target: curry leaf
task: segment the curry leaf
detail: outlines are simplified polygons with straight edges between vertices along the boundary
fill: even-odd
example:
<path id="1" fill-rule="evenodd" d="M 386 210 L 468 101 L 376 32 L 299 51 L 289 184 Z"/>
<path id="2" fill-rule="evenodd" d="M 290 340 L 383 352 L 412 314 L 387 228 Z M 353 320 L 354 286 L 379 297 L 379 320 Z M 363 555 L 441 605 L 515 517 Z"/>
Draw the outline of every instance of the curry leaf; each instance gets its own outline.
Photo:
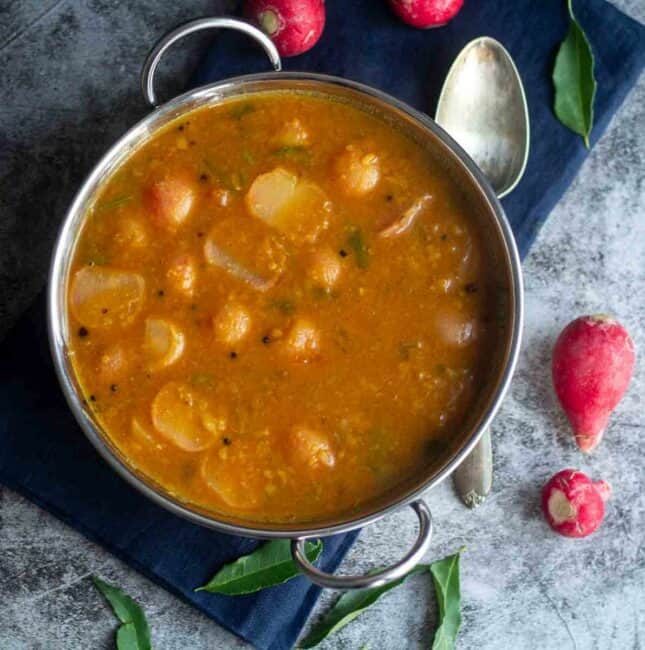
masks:
<path id="1" fill-rule="evenodd" d="M 228 595 L 241 595 L 248 594 L 283 583 L 298 575 L 299 571 L 292 559 L 289 540 L 275 540 L 264 544 L 251 554 L 241 557 L 232 563 L 224 566 L 207 584 L 195 590 Z M 310 562 L 315 562 L 322 550 L 322 541 L 306 542 L 305 554 Z"/>
<path id="2" fill-rule="evenodd" d="M 125 195 L 119 196 L 104 202 L 100 204 L 100 210 L 111 210 L 126 204 L 132 201 L 133 197 L 130 195 Z"/>
<path id="3" fill-rule="evenodd" d="M 349 235 L 347 240 L 355 255 L 356 261 L 359 268 L 364 269 L 369 265 L 369 251 L 362 231 L 358 228 L 354 228 Z"/>
<path id="4" fill-rule="evenodd" d="M 149 627 L 144 612 L 138 604 L 121 590 L 93 576 L 94 585 L 98 588 L 111 606 L 116 616 L 123 624 L 117 629 L 116 642 L 117 650 L 151 650 L 151 644 Z"/>
<path id="5" fill-rule="evenodd" d="M 239 103 L 230 110 L 230 116 L 234 119 L 239 120 L 245 116 L 255 111 L 256 110 L 254 105 L 250 103 Z"/>
<path id="6" fill-rule="evenodd" d="M 582 136 L 586 147 L 590 146 L 589 137 L 593 124 L 593 106 L 597 84 L 594 77 L 594 57 L 588 40 L 584 32 L 574 16 L 572 5 L 572 0 L 568 0 L 568 7 L 570 18 L 570 24 L 568 33 L 561 45 L 556 58 L 553 73 L 553 79 L 555 87 L 555 98 L 554 109 L 557 117 L 568 128 Z"/>
<path id="7" fill-rule="evenodd" d="M 311 152 L 306 147 L 294 145 L 296 146 L 283 146 L 273 151 L 273 155 L 282 158 L 291 159 L 295 161 L 300 162 L 303 164 L 311 164 Z"/>
<path id="8" fill-rule="evenodd" d="M 286 315 L 292 315 L 295 311 L 296 308 L 294 303 L 287 299 L 275 299 L 268 303 L 269 307 L 277 309 Z"/>
<path id="9" fill-rule="evenodd" d="M 299 647 L 304 649 L 313 647 L 317 645 L 328 636 L 344 627 L 348 624 L 379 599 L 383 595 L 403 583 L 409 576 L 428 571 L 429 566 L 420 564 L 403 577 L 380 587 L 369 588 L 345 592 L 328 613 L 314 626 L 306 637 L 300 643 Z"/>
<path id="10" fill-rule="evenodd" d="M 117 650 L 140 650 L 141 646 L 138 641 L 137 632 L 134 623 L 130 622 L 129 623 L 125 623 L 118 628 L 116 635 L 116 646 Z"/>
<path id="11" fill-rule="evenodd" d="M 460 549 L 457 553 L 432 564 L 430 568 L 437 596 L 439 611 L 439 626 L 435 633 L 432 650 L 454 650 L 456 639 L 461 622 L 460 599 L 460 582 L 459 569 Z"/>

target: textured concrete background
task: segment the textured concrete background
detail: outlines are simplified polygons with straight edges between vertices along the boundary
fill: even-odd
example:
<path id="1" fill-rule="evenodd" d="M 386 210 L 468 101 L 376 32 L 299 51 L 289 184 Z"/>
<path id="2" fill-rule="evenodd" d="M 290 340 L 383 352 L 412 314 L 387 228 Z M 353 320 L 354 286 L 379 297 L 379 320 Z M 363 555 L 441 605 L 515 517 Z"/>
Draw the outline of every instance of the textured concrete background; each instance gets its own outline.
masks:
<path id="1" fill-rule="evenodd" d="M 611 311 L 625 322 L 642 352 L 645 339 L 645 182 L 645 78 L 641 80 L 541 234 L 525 265 L 527 316 L 523 356 L 510 395 L 494 425 L 495 494 L 474 514 L 461 507 L 448 482 L 426 496 L 436 519 L 435 541 L 427 559 L 439 557 L 467 544 L 462 566 L 464 621 L 459 648 L 518 649 L 626 650 L 645 647 L 645 501 L 642 441 L 645 431 L 641 400 L 645 387 L 645 370 L 642 362 L 599 451 L 584 459 L 573 447 L 549 384 L 550 345 L 563 325 L 581 312 Z M 4 333 L 42 285 L 55 229 L 76 186 L 107 146 L 147 110 L 138 97 L 137 74 L 150 42 L 176 22 L 214 11 L 218 3 L 196 0 L 160 3 L 155 0 L 0 0 L 0 335 Z M 146 607 L 157 649 L 242 648 L 246 645 L 47 514 L 5 489 L 0 492 L 0 649 L 97 649 L 113 647 L 114 619 L 88 578 L 94 572 L 119 584 Z M 430 580 L 419 576 L 392 593 L 324 645 L 324 649 L 357 649 L 368 643 L 372 650 L 428 648 L 436 614 Z M 613 483 L 616 492 L 602 530 L 587 540 L 569 541 L 552 534 L 540 518 L 538 498 L 540 487 L 551 472 L 573 465 Z M 345 562 L 344 571 L 358 573 L 393 560 L 414 538 L 412 513 L 401 512 L 365 531 Z M 167 94 L 178 88 L 195 61 L 196 41 L 179 48 L 165 67 Z M 620 0 L 615 4 L 645 22 L 643 0 Z M 330 591 L 318 606 L 321 613 L 336 595 Z"/>

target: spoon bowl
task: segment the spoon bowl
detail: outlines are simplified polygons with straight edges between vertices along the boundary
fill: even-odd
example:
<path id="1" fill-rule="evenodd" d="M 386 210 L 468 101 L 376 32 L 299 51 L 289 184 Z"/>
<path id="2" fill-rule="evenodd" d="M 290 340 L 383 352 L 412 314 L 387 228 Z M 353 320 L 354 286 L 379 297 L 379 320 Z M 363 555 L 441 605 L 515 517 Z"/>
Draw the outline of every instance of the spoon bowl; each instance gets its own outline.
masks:
<path id="1" fill-rule="evenodd" d="M 451 66 L 443 86 L 437 107 L 435 119 L 469 154 L 488 179 L 499 198 L 504 197 L 514 189 L 524 173 L 529 151 L 529 119 L 526 99 L 520 76 L 510 55 L 498 41 L 489 37 L 480 37 L 467 44 Z"/>

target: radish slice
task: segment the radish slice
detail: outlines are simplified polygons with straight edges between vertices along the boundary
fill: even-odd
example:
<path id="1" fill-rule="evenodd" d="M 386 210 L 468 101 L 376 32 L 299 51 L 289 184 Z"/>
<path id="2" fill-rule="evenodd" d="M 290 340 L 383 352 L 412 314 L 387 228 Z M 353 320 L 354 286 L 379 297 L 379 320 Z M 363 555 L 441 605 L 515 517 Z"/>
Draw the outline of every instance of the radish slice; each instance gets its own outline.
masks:
<path id="1" fill-rule="evenodd" d="M 298 181 L 298 177 L 280 166 L 271 171 L 256 177 L 246 195 L 246 204 L 249 211 L 252 215 L 263 220 L 268 223 L 275 226 L 275 221 L 293 198 Z"/>
<path id="2" fill-rule="evenodd" d="M 377 185 L 380 179 L 380 164 L 379 157 L 374 153 L 365 151 L 359 146 L 352 144 L 346 147 L 337 157 L 335 163 L 335 171 L 341 188 L 348 196 L 362 196 L 372 191 Z"/>
<path id="3" fill-rule="evenodd" d="M 292 461 L 299 466 L 305 466 L 311 469 L 333 468 L 335 464 L 336 459 L 328 439 L 325 435 L 318 431 L 305 427 L 296 427 L 291 432 L 289 440 L 289 450 Z"/>
<path id="4" fill-rule="evenodd" d="M 193 256 L 184 253 L 176 256 L 172 261 L 167 271 L 167 277 L 171 286 L 177 293 L 181 293 L 188 297 L 192 296 L 194 292 L 197 276 L 196 264 Z"/>
<path id="5" fill-rule="evenodd" d="M 242 485 L 243 476 L 234 469 L 224 467 L 220 458 L 215 454 L 211 454 L 204 461 L 202 465 L 202 476 L 208 487 L 227 505 L 240 510 L 251 509 L 259 504 L 259 493 L 254 490 L 249 490 L 247 485 Z"/>
<path id="6" fill-rule="evenodd" d="M 246 205 L 251 214 L 295 240 L 315 241 L 321 231 L 328 227 L 332 205 L 327 196 L 318 185 L 310 181 L 299 180 L 297 176 L 281 167 L 276 168 L 255 178 L 246 196 Z"/>
<path id="7" fill-rule="evenodd" d="M 478 333 L 475 321 L 460 313 L 458 308 L 444 305 L 433 314 L 434 319 L 432 324 L 436 335 L 440 338 L 443 343 L 453 347 L 464 347 L 472 343 L 477 337 Z"/>
<path id="8" fill-rule="evenodd" d="M 400 218 L 388 226 L 384 229 L 380 231 L 379 236 L 386 238 L 394 237 L 403 234 L 409 230 L 425 207 L 432 201 L 432 195 L 426 194 L 417 199 L 404 213 Z"/>
<path id="9" fill-rule="evenodd" d="M 70 308 L 75 318 L 85 326 L 103 328 L 128 325 L 135 319 L 142 307 L 144 299 L 145 279 L 137 273 L 122 271 L 106 267 L 84 267 L 76 272 L 72 280 L 70 295 Z"/>
<path id="10" fill-rule="evenodd" d="M 151 408 L 151 416 L 154 427 L 170 442 L 184 451 L 195 452 L 206 449 L 216 441 L 218 433 L 226 427 L 226 422 L 225 418 L 214 417 L 209 408 L 208 402 L 192 387 L 185 383 L 172 381 L 162 387 L 153 400 Z"/>
<path id="11" fill-rule="evenodd" d="M 309 145 L 309 135 L 306 129 L 302 123 L 298 118 L 294 118 L 283 125 L 274 141 L 278 145 L 286 147 L 303 147 Z"/>
<path id="12" fill-rule="evenodd" d="M 285 484 L 288 475 L 283 468 L 283 460 L 277 449 L 270 430 L 265 428 L 251 432 L 232 434 L 222 439 L 222 446 L 216 445 L 206 456 L 201 466 L 201 474 L 206 486 L 216 494 L 219 499 L 229 506 L 239 510 L 255 509 L 277 492 L 279 484 Z"/>
<path id="13" fill-rule="evenodd" d="M 324 247 L 312 252 L 308 257 L 307 275 L 315 286 L 330 290 L 339 282 L 342 274 L 342 265 L 337 253 L 333 251 L 330 247 Z"/>
<path id="14" fill-rule="evenodd" d="M 243 305 L 231 302 L 226 304 L 219 312 L 216 316 L 213 321 L 216 339 L 222 343 L 231 345 L 242 341 L 249 333 L 251 326 L 251 316 L 248 310 Z"/>
<path id="15" fill-rule="evenodd" d="M 136 416 L 132 418 L 131 425 L 131 431 L 133 436 L 136 440 L 136 445 L 140 448 L 163 450 L 165 445 L 157 439 L 151 430 L 151 424 L 144 424 L 143 419 Z"/>
<path id="16" fill-rule="evenodd" d="M 143 196 L 144 204 L 149 212 L 153 224 L 168 231 L 173 232 L 186 221 L 192 209 L 196 194 L 193 184 L 180 177 L 169 177 L 156 182 L 146 189 Z"/>
<path id="17" fill-rule="evenodd" d="M 100 356 L 96 369 L 96 371 L 102 381 L 109 382 L 116 380 L 123 376 L 128 369 L 132 360 L 131 356 L 126 350 L 122 343 L 115 343 L 108 347 L 104 351 Z"/>
<path id="18" fill-rule="evenodd" d="M 124 247 L 128 249 L 140 249 L 146 247 L 149 243 L 149 236 L 143 218 L 135 216 L 127 216 L 120 219 L 118 225 L 116 232 L 114 236 L 114 241 L 118 243 L 120 247 Z"/>
<path id="19" fill-rule="evenodd" d="M 144 346 L 144 350 L 148 359 L 148 365 L 151 370 L 155 371 L 168 367 L 174 363 L 182 356 L 185 346 L 185 339 L 184 335 L 176 325 L 165 319 L 159 318 L 148 318 L 145 323 Z"/>
<path id="20" fill-rule="evenodd" d="M 274 223 L 275 227 L 283 232 L 295 241 L 312 243 L 316 241 L 320 234 L 330 226 L 330 218 L 332 210 L 332 204 L 325 193 L 316 183 L 308 181 L 299 181 L 291 201 L 277 217 Z"/>
<path id="21" fill-rule="evenodd" d="M 293 359 L 301 362 L 306 363 L 316 358 L 320 352 L 320 334 L 319 330 L 310 320 L 303 318 L 298 318 L 294 323 L 288 333 L 283 343 L 285 352 Z"/>
<path id="22" fill-rule="evenodd" d="M 250 271 L 241 265 L 220 248 L 221 247 L 210 236 L 205 243 L 204 250 L 205 257 L 208 263 L 214 266 L 221 268 L 249 285 L 258 291 L 265 292 L 272 288 L 277 282 L 279 275 L 269 278 L 264 278 Z"/>
<path id="23" fill-rule="evenodd" d="M 240 438 L 234 440 L 229 446 L 223 446 L 218 450 L 214 450 L 207 455 L 201 467 L 202 478 L 206 484 L 225 504 L 238 510 L 247 510 L 255 508 L 260 505 L 270 491 L 266 488 L 272 483 L 265 475 L 265 471 L 271 472 L 270 458 L 265 458 L 259 443 L 254 439 L 247 441 Z M 248 464 L 248 458 L 254 458 L 254 466 Z"/>

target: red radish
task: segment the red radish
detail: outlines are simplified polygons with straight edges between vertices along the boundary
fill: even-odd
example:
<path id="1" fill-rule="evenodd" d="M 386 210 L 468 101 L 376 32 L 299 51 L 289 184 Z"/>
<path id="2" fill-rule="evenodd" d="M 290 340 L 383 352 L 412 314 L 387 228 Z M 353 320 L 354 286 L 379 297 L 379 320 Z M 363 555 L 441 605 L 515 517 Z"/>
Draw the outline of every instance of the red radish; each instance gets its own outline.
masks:
<path id="1" fill-rule="evenodd" d="M 572 426 L 577 444 L 582 451 L 588 452 L 594 449 L 600 441 L 608 422 L 608 418 L 619 402 L 626 390 L 631 378 L 635 361 L 634 345 L 628 333 L 620 323 L 607 315 L 582 316 L 569 324 L 561 333 L 556 343 L 553 354 L 552 374 L 555 391 Z"/>
<path id="2" fill-rule="evenodd" d="M 312 48 L 318 41 L 323 31 L 325 23 L 325 11 L 324 0 L 247 0 L 244 10 L 246 16 L 259 24 L 261 28 L 274 42 L 281 56 L 288 57 L 303 53 Z"/>
<path id="3" fill-rule="evenodd" d="M 600 525 L 604 517 L 605 508 L 604 503 L 611 495 L 611 487 L 606 481 L 592 481 L 581 471 L 573 469 L 565 469 L 554 475 L 543 488 L 542 497 L 542 506 L 545 517 L 552 528 L 560 534 L 569 537 L 586 537 L 595 531 Z"/>
<path id="4" fill-rule="evenodd" d="M 460 10 L 464 4 L 464 0 L 388 0 L 392 9 L 402 21 L 412 26 L 419 28 L 427 28 L 438 27 L 445 24 L 455 16 Z"/>

